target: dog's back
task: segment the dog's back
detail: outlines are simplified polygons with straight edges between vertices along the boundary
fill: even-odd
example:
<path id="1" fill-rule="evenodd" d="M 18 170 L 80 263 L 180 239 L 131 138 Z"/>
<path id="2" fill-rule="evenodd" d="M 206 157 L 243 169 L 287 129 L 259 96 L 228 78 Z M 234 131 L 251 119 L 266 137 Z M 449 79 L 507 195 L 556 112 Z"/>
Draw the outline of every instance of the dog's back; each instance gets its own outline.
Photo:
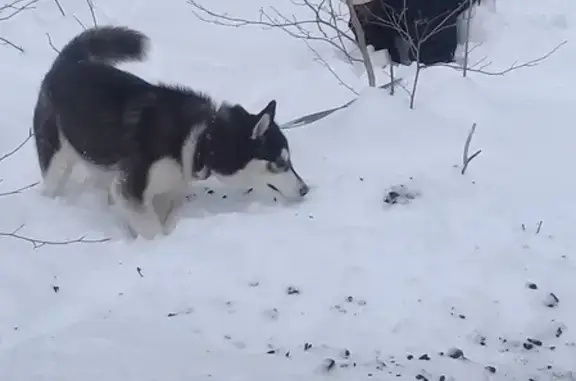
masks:
<path id="1" fill-rule="evenodd" d="M 136 31 L 121 27 L 101 27 L 87 30 L 75 37 L 64 47 L 43 79 L 34 113 L 33 125 L 40 167 L 44 177 L 55 155 L 62 147 L 60 136 L 63 132 L 67 140 L 74 140 L 74 144 L 78 151 L 83 152 L 90 146 L 95 147 L 108 146 L 100 144 L 107 138 L 110 143 L 118 129 L 111 129 L 120 122 L 133 121 L 138 115 L 129 109 L 141 110 L 141 102 L 148 102 L 146 95 L 134 96 L 138 94 L 145 94 L 148 83 L 133 75 L 115 68 L 115 63 L 144 60 L 148 43 L 147 37 Z M 110 164 L 115 158 L 109 155 L 119 148 L 110 146 L 107 152 L 92 152 L 94 159 L 104 165 Z M 132 104 L 125 105 L 124 99 L 133 99 Z M 88 124 L 98 124 L 98 129 L 93 126 Z"/>

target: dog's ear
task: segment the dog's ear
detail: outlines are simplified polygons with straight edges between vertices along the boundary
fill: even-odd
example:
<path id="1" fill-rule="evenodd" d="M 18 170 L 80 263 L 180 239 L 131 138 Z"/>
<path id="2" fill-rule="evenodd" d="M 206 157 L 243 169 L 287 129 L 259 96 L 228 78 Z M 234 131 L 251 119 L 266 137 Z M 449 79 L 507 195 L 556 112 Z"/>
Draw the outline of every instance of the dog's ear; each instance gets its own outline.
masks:
<path id="1" fill-rule="evenodd" d="M 259 114 L 259 119 L 253 129 L 252 135 L 252 139 L 257 139 L 263 136 L 270 126 L 275 117 L 276 107 L 276 101 L 272 100 Z"/>
<path id="2" fill-rule="evenodd" d="M 276 100 L 271 100 L 261 113 L 262 114 L 269 114 L 272 120 L 274 120 L 275 116 L 277 103 Z"/>

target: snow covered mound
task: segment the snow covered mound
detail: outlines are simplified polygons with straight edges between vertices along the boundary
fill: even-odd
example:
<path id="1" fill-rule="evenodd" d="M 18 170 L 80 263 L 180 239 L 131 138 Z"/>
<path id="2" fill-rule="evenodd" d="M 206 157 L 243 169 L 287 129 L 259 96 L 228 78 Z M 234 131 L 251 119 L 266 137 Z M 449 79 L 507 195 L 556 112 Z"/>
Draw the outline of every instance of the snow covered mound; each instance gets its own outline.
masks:
<path id="1" fill-rule="evenodd" d="M 575 160 L 573 118 L 576 49 L 572 44 L 576 7 L 571 0 L 554 0 L 546 8 L 537 0 L 498 1 L 497 18 L 485 44 L 474 51 L 476 59 L 488 54 L 496 71 L 515 61 L 538 57 L 566 38 L 570 42 L 542 64 L 502 76 L 471 73 L 465 80 L 454 68 L 434 67 L 422 72 L 414 111 L 408 108 L 409 96 L 400 88 L 395 96 L 369 88 L 336 58 L 326 58 L 360 94 L 356 103 L 313 124 L 287 131 L 296 167 L 313 189 L 304 203 L 286 204 L 261 188 L 244 195 L 245 189 L 231 190 L 210 182 L 193 187 L 183 220 L 171 236 L 153 241 L 124 242 L 117 222 L 92 194 L 71 200 L 46 200 L 35 187 L 8 195 L 2 194 L 39 180 L 33 143 L 0 164 L 0 381 L 119 381 L 380 379 L 419 380 L 574 380 L 576 310 L 571 297 L 576 286 L 575 245 L 576 206 L 572 164 Z M 344 103 L 352 96 L 315 59 L 305 45 L 279 32 L 247 28 L 228 29 L 196 21 L 185 1 L 150 2 L 98 0 L 100 23 L 125 23 L 149 33 L 154 43 L 151 62 L 128 67 L 148 79 L 181 82 L 257 109 L 271 97 L 278 99 L 280 121 Z M 27 53 L 1 49 L 3 87 L 10 90 L 0 101 L 5 123 L 0 129 L 0 154 L 11 150 L 26 135 L 39 80 L 56 53 L 46 46 L 46 31 L 58 47 L 79 30 L 71 14 L 90 20 L 82 4 L 70 1 L 62 4 L 69 13 L 64 19 L 52 2 L 39 3 L 37 10 L 7 24 L 6 37 L 20 37 Z M 478 126 L 469 151 L 482 150 L 462 176 L 462 150 L 473 122 Z M 257 15 L 259 3 L 253 0 L 229 13 Z M 111 238 L 102 243 L 62 243 L 86 235 L 86 239 Z M 398 70 L 410 90 L 413 67 Z M 277 0 L 278 6 L 288 10 L 291 4 Z"/>

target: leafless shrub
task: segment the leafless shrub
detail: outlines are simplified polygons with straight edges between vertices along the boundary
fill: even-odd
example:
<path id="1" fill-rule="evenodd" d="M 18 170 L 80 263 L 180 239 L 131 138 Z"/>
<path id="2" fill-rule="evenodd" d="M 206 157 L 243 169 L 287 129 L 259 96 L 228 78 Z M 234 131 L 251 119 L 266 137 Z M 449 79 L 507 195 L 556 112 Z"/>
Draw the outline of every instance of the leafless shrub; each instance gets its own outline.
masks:
<path id="1" fill-rule="evenodd" d="M 398 35 L 407 45 L 408 49 L 413 55 L 415 62 L 415 69 L 412 88 L 409 92 L 410 96 L 410 108 L 413 109 L 415 105 L 416 94 L 421 72 L 426 67 L 422 62 L 421 54 L 424 46 L 434 37 L 448 28 L 456 28 L 455 21 L 458 15 L 463 12 L 468 4 L 463 2 L 459 7 L 448 12 L 443 13 L 431 19 L 423 20 L 414 18 L 408 8 L 407 0 L 404 0 L 403 5 L 401 9 L 394 9 L 388 5 L 382 0 L 377 0 L 384 14 L 376 14 L 367 9 L 370 14 L 373 23 L 389 29 Z"/>
<path id="2" fill-rule="evenodd" d="M 311 17 L 306 19 L 299 19 L 295 16 L 282 13 L 276 8 L 272 6 L 261 8 L 257 19 L 249 20 L 214 11 L 201 4 L 196 0 L 187 0 L 193 7 L 193 11 L 197 18 L 205 22 L 228 27 L 258 26 L 270 29 L 280 29 L 292 37 L 303 40 L 310 49 L 314 51 L 317 61 L 330 70 L 340 83 L 352 91 L 351 87 L 345 85 L 316 50 L 312 47 L 312 43 L 321 43 L 329 45 L 345 57 L 350 64 L 362 63 L 365 67 L 367 73 L 369 86 L 376 86 L 374 70 L 365 42 L 364 34 L 361 27 L 354 27 L 360 32 L 358 36 L 361 43 L 357 43 L 354 37 L 350 35 L 345 17 L 349 12 L 353 24 L 361 25 L 350 0 L 345 0 L 346 9 L 343 9 L 341 0 L 289 0 L 296 6 L 307 11 Z M 354 57 L 347 44 L 357 47 L 363 58 Z"/>
<path id="3" fill-rule="evenodd" d="M 386 17 L 370 12 L 374 23 L 390 29 L 399 35 L 406 43 L 414 56 L 415 61 L 415 69 L 412 88 L 409 92 L 410 98 L 410 109 L 414 108 L 421 71 L 428 66 L 422 64 L 421 54 L 423 46 L 432 38 L 446 29 L 457 27 L 457 16 L 464 13 L 465 17 L 465 55 L 463 65 L 451 64 L 436 64 L 436 66 L 445 66 L 463 71 L 464 78 L 470 73 L 476 73 L 486 75 L 504 75 L 518 69 L 535 66 L 548 58 L 563 46 L 568 41 L 563 41 L 547 53 L 535 59 L 521 63 L 515 62 L 506 69 L 495 71 L 486 70 L 493 63 L 487 61 L 487 56 L 472 64 L 469 64 L 469 53 L 480 45 L 470 46 L 470 30 L 474 7 L 473 0 L 465 1 L 457 8 L 425 21 L 412 19 L 408 13 L 407 0 L 404 0 L 402 9 L 395 10 L 388 6 L 384 0 L 373 0 L 379 1 Z"/>

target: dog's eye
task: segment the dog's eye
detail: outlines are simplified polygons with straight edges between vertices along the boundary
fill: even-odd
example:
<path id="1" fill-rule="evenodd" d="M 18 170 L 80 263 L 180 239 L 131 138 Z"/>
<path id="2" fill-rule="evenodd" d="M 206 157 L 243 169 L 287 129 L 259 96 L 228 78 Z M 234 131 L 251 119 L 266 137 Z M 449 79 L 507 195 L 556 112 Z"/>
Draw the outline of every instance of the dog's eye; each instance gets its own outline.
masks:
<path id="1" fill-rule="evenodd" d="M 275 173 L 279 173 L 288 171 L 290 167 L 289 163 L 284 160 L 280 159 L 273 162 L 268 162 L 267 164 L 267 168 L 270 172 Z"/>
<path id="2" fill-rule="evenodd" d="M 278 159 L 276 162 L 276 166 L 281 169 L 286 170 L 288 170 L 290 165 L 289 166 L 289 162 L 283 159 Z"/>

